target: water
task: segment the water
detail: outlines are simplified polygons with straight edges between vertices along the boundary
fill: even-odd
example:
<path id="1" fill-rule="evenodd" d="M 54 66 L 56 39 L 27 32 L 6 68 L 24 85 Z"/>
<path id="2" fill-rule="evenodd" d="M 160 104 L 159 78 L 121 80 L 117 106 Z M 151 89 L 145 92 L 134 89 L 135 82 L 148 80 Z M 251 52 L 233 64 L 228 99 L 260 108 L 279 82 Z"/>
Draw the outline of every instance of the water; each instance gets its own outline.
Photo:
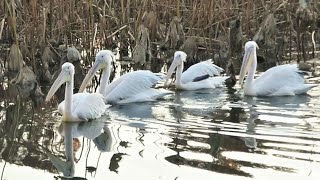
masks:
<path id="1" fill-rule="evenodd" d="M 94 121 L 78 124 L 60 124 L 61 120 L 56 111 L 56 105 L 37 110 L 33 110 L 30 103 L 14 100 L 1 100 L 0 143 L 2 179 L 64 179 L 63 176 L 72 175 L 81 179 L 117 179 L 121 180 L 134 179 L 158 180 L 211 179 L 268 179 L 272 178 L 319 179 L 320 173 L 320 87 L 316 87 L 306 95 L 290 97 L 257 98 L 245 97 L 237 91 L 233 92 L 224 88 L 212 90 L 204 90 L 184 92 L 177 92 L 157 102 L 137 103 L 110 107 L 106 116 Z"/>

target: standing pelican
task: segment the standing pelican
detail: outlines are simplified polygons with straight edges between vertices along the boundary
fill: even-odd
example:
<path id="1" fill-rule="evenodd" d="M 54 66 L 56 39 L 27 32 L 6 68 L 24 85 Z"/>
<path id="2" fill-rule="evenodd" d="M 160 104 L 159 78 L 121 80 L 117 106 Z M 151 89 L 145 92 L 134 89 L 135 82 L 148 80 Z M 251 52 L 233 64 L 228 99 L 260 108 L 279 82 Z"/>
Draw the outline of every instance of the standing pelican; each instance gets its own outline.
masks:
<path id="1" fill-rule="evenodd" d="M 175 85 L 176 89 L 187 90 L 207 89 L 219 87 L 223 85 L 225 81 L 228 77 L 223 77 L 219 76 L 223 69 L 213 64 L 211 59 L 206 61 L 195 64 L 189 67 L 186 71 L 182 73 L 183 69 L 184 62 L 186 62 L 187 54 L 182 51 L 176 51 L 174 55 L 174 59 L 169 69 L 166 77 L 166 81 L 165 85 L 167 85 L 169 79 L 177 67 L 176 74 L 176 78 Z"/>
<path id="2" fill-rule="evenodd" d="M 161 89 L 155 89 L 154 86 L 165 77 L 160 73 L 153 73 L 147 70 L 141 70 L 128 73 L 115 80 L 108 85 L 111 69 L 111 63 L 115 57 L 111 51 L 107 50 L 102 50 L 97 53 L 95 62 L 91 69 L 88 72 L 80 87 L 79 92 L 83 92 L 85 88 L 98 70 L 101 69 L 103 70 L 99 89 L 99 93 L 105 97 L 105 102 L 108 103 L 122 104 L 125 103 L 137 102 L 152 101 L 172 92 L 167 90 Z"/>
<path id="3" fill-rule="evenodd" d="M 69 121 L 73 122 L 82 121 L 86 121 L 89 119 L 95 119 L 100 117 L 104 113 L 106 109 L 106 105 L 104 103 L 104 99 L 102 95 L 97 93 L 81 93 L 73 94 L 74 78 L 74 68 L 73 64 L 67 62 L 62 65 L 61 72 L 47 94 L 46 101 L 49 101 L 54 94 L 63 83 L 66 83 L 65 92 L 65 100 L 59 104 L 58 109 L 59 113 L 63 115 L 63 121 Z"/>
<path id="4" fill-rule="evenodd" d="M 245 52 L 241 69 L 239 78 L 239 82 L 242 88 L 243 86 L 244 77 L 248 71 L 248 75 L 244 84 L 244 94 L 251 96 L 292 96 L 297 94 L 301 94 L 305 93 L 313 87 L 316 85 L 310 84 L 305 84 L 305 81 L 303 75 L 304 72 L 299 69 L 297 64 L 289 64 L 277 66 L 269 69 L 265 72 L 259 77 L 255 79 L 254 78 L 257 66 L 257 59 L 256 50 L 259 46 L 253 41 L 248 41 L 245 45 Z"/>

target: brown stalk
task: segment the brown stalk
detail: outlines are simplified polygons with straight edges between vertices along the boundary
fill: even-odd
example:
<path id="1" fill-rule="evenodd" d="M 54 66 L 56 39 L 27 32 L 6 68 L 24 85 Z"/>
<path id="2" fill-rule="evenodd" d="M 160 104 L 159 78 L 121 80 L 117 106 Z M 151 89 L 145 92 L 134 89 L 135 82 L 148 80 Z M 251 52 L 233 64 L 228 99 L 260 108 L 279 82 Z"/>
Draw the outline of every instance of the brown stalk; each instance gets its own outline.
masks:
<path id="1" fill-rule="evenodd" d="M 1 39 L 4 26 L 5 22 L 5 18 L 3 18 L 1 22 L 0 29 L 0 39 Z"/>
<path id="2" fill-rule="evenodd" d="M 180 18 L 181 16 L 180 13 L 180 0 L 176 0 L 176 14 L 177 18 L 181 19 Z"/>

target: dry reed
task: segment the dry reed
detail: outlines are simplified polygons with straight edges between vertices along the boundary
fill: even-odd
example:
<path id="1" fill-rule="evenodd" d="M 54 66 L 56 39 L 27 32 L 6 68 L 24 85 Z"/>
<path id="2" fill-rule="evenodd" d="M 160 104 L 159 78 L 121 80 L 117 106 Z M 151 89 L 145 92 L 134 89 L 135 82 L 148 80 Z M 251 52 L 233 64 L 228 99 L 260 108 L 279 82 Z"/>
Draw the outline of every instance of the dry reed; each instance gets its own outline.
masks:
<path id="1" fill-rule="evenodd" d="M 204 54 L 204 57 L 213 57 L 228 48 L 228 34 L 231 21 L 239 19 L 242 27 L 243 42 L 253 38 L 261 24 L 270 13 L 274 15 L 278 32 L 276 36 L 276 43 L 281 42 L 284 48 L 279 57 L 286 59 L 294 59 L 293 52 L 297 50 L 297 29 L 293 27 L 297 18 L 296 12 L 299 7 L 298 0 L 291 1 L 275 0 L 263 0 L 259 1 L 253 0 L 208 0 L 178 0 L 174 1 L 164 0 L 122 0 L 118 1 L 112 0 L 90 0 L 86 1 L 70 0 L 59 0 L 23 1 L 5 0 L 0 3 L 0 13 L 0 20 L 6 19 L 6 24 L 1 23 L 0 35 L 2 52 L 13 43 L 24 44 L 26 50 L 22 51 L 23 59 L 33 69 L 49 69 L 53 65 L 59 65 L 61 53 L 65 51 L 67 47 L 73 46 L 82 51 L 84 66 L 90 65 L 96 52 L 100 49 L 119 49 L 121 59 L 129 55 L 129 51 L 133 49 L 139 36 L 139 27 L 143 24 L 148 28 L 151 44 L 151 57 L 158 58 L 157 45 L 162 45 L 167 40 L 175 41 L 165 50 L 182 49 L 184 40 L 176 39 L 166 32 L 172 33 L 167 29 L 172 27 L 172 21 L 175 17 L 180 20 L 182 31 L 187 39 L 191 37 L 196 44 L 200 52 L 194 54 Z M 313 7 L 310 11 L 320 14 L 320 3 L 315 0 Z M 52 54 L 58 55 L 48 64 L 41 58 L 48 59 L 43 54 Z M 315 21 L 314 29 L 316 33 L 315 42 L 320 42 L 318 28 L 320 23 Z M 308 46 L 312 47 L 311 37 L 307 32 L 303 39 Z M 164 56 L 163 59 L 172 56 L 172 51 L 167 51 L 168 57 Z"/>

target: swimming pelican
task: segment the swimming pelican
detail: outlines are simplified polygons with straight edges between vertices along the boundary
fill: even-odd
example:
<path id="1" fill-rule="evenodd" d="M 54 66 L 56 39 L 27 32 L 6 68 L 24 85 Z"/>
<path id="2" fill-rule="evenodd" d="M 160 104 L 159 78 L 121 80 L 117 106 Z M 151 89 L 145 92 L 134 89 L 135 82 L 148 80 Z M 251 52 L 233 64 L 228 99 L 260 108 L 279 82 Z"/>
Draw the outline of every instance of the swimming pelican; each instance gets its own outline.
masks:
<path id="1" fill-rule="evenodd" d="M 119 78 L 115 80 L 108 85 L 111 69 L 111 63 L 115 58 L 113 54 L 110 50 L 102 50 L 97 53 L 95 63 L 91 68 L 83 81 L 79 90 L 79 92 L 83 92 L 85 88 L 90 81 L 98 70 L 101 69 L 103 70 L 99 89 L 99 93 L 103 94 L 106 103 L 120 104 L 127 103 L 136 102 L 153 101 L 167 94 L 172 92 L 164 89 L 155 89 L 154 86 L 165 77 L 160 73 L 153 73 L 147 70 L 140 70 L 128 73 L 123 75 Z"/>
<path id="2" fill-rule="evenodd" d="M 182 73 L 185 60 L 186 62 L 187 54 L 182 51 L 176 51 L 174 55 L 174 59 L 167 73 L 165 85 L 168 85 L 168 81 L 171 76 L 177 67 L 176 74 L 176 78 L 175 85 L 176 89 L 186 90 L 190 90 L 205 89 L 214 88 L 223 86 L 224 82 L 229 77 L 223 77 L 218 75 L 225 70 L 213 64 L 211 59 L 209 60 L 198 63 L 191 66 L 184 72 Z"/>
<path id="3" fill-rule="evenodd" d="M 65 92 L 65 100 L 59 104 L 58 109 L 59 113 L 63 115 L 63 121 L 69 121 L 73 122 L 82 121 L 86 121 L 89 119 L 95 119 L 100 117 L 105 111 L 107 106 L 104 103 L 104 99 L 102 95 L 97 93 L 81 93 L 73 94 L 74 70 L 73 64 L 67 62 L 62 65 L 62 69 L 59 75 L 56 80 L 51 87 L 46 97 L 46 101 L 49 101 L 54 94 L 63 83 L 66 83 Z"/>
<path id="4" fill-rule="evenodd" d="M 248 75 L 244 84 L 244 94 L 251 96 L 292 96 L 297 94 L 301 94 L 305 93 L 313 87 L 316 85 L 310 84 L 305 84 L 305 81 L 303 77 L 304 72 L 299 69 L 297 64 L 289 64 L 277 66 L 269 69 L 265 72 L 259 77 L 255 79 L 254 78 L 257 66 L 257 59 L 256 50 L 259 46 L 253 41 L 248 41 L 245 45 L 245 52 L 241 69 L 239 78 L 239 82 L 242 88 L 243 86 L 243 81 L 246 74 L 248 71 Z"/>

